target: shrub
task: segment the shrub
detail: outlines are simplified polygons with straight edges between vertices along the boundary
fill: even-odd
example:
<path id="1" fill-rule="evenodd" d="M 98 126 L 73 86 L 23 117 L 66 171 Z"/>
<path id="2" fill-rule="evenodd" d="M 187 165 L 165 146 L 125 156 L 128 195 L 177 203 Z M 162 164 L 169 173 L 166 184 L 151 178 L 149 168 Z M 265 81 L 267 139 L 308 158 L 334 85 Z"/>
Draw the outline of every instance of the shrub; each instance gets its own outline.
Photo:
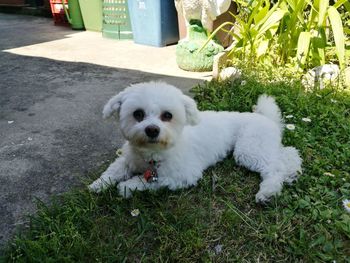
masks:
<path id="1" fill-rule="evenodd" d="M 346 66 L 345 43 L 345 32 L 343 27 L 341 15 L 337 9 L 341 9 L 343 16 L 347 16 L 345 10 L 350 10 L 350 4 L 345 0 L 340 0 L 331 6 L 328 0 L 278 0 L 275 4 L 271 4 L 269 0 L 251 0 L 249 1 L 235 0 L 238 6 L 238 15 L 232 14 L 235 19 L 235 23 L 229 22 L 224 23 L 213 32 L 209 38 L 212 39 L 219 30 L 223 30 L 233 36 L 234 40 L 233 44 L 229 47 L 229 56 L 233 59 L 237 59 L 256 64 L 264 64 L 265 66 L 282 65 L 291 66 L 295 69 L 302 70 L 330 62 L 337 62 L 342 70 Z M 230 24 L 232 28 L 229 32 L 223 29 Z"/>

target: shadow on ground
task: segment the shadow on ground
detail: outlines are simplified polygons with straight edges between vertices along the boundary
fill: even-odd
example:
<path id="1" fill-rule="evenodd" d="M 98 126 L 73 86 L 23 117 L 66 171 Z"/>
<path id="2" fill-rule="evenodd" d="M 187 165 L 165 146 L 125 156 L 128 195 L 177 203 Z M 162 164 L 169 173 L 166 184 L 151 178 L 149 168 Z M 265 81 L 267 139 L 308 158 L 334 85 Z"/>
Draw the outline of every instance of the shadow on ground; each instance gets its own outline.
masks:
<path id="1" fill-rule="evenodd" d="M 38 198 L 47 203 L 51 195 L 64 192 L 75 186 L 82 186 L 82 181 L 88 172 L 97 168 L 114 156 L 115 150 L 121 145 L 123 141 L 115 123 L 111 121 L 104 121 L 101 116 L 102 107 L 111 96 L 132 83 L 154 80 L 162 80 L 178 86 L 186 90 L 200 82 L 199 80 L 181 78 L 107 67 L 84 63 L 64 62 L 35 57 L 20 56 L 4 52 L 0 52 L 0 205 L 0 246 L 4 245 L 14 232 L 15 227 L 26 223 L 24 215 L 35 212 L 34 199 Z"/>
<path id="2" fill-rule="evenodd" d="M 0 13 L 0 49 L 2 50 L 14 48 L 46 42 L 66 38 L 70 35 L 80 31 L 72 31 L 69 27 L 61 26 L 53 26 L 53 18 L 47 18 L 39 17 L 20 15 L 6 14 Z"/>

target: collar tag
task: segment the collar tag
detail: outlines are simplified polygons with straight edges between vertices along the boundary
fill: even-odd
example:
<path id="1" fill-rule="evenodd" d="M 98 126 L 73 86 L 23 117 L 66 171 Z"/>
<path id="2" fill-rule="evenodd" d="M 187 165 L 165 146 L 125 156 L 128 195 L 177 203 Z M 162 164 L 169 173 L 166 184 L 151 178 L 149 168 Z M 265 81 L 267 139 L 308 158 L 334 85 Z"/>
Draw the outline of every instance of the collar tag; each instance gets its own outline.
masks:
<path id="1" fill-rule="evenodd" d="M 156 162 L 153 160 L 152 159 L 149 163 L 149 167 L 146 170 L 143 175 L 144 175 L 144 179 L 149 183 L 157 182 L 158 180 L 158 175 L 156 167 Z"/>

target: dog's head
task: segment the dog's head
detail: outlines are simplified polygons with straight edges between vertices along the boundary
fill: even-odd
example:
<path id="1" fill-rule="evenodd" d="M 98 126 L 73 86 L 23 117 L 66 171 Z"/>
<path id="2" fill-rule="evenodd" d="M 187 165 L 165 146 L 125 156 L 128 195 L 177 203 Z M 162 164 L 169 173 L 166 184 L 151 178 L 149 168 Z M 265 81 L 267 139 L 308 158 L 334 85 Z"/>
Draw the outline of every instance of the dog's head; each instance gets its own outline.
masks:
<path id="1" fill-rule="evenodd" d="M 189 97 L 185 95 L 178 89 L 171 85 L 160 82 L 150 82 L 148 83 L 141 83 L 130 86 L 109 100 L 103 110 L 103 117 L 107 118 L 114 114 L 119 119 L 121 131 L 124 136 L 132 145 L 143 148 L 162 149 L 166 149 L 172 147 L 180 136 L 185 125 L 196 125 L 199 121 L 199 113 L 195 101 Z"/>

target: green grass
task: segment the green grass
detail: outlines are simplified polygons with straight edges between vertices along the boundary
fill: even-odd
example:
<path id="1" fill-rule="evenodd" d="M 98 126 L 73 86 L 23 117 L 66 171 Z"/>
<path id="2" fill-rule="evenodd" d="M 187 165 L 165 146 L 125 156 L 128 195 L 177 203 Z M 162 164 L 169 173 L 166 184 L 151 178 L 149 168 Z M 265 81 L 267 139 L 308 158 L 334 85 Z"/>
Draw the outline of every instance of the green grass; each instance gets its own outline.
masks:
<path id="1" fill-rule="evenodd" d="M 117 195 L 117 191 L 113 188 L 100 195 L 91 194 L 84 189 L 79 189 L 55 198 L 49 206 L 39 202 L 37 214 L 30 218 L 29 229 L 21 232 L 11 241 L 5 255 L 5 261 L 28 262 L 333 262 L 350 262 L 350 215 L 342 208 L 342 200 L 350 197 L 350 93 L 326 90 L 305 94 L 296 82 L 263 84 L 247 77 L 247 84 L 242 86 L 239 82 L 218 84 L 214 82 L 194 88 L 195 96 L 200 109 L 250 111 L 259 94 L 267 93 L 275 96 L 284 116 L 293 115 L 287 122 L 295 124 L 295 131 L 285 130 L 284 144 L 296 146 L 300 150 L 303 160 L 303 174 L 296 184 L 285 186 L 281 195 L 265 206 L 254 203 L 254 199 L 259 183 L 258 175 L 236 165 L 232 156 L 207 170 L 198 186 L 187 190 L 136 193 L 132 199 L 124 200 Z M 140 216 L 132 217 L 130 211 L 136 208 L 140 210 Z M 311 118 L 311 123 L 302 122 L 303 117 Z M 222 252 L 216 251 L 217 245 L 222 245 Z M 327 171 L 335 176 L 324 175 Z M 99 177 L 97 172 L 91 180 Z"/>

